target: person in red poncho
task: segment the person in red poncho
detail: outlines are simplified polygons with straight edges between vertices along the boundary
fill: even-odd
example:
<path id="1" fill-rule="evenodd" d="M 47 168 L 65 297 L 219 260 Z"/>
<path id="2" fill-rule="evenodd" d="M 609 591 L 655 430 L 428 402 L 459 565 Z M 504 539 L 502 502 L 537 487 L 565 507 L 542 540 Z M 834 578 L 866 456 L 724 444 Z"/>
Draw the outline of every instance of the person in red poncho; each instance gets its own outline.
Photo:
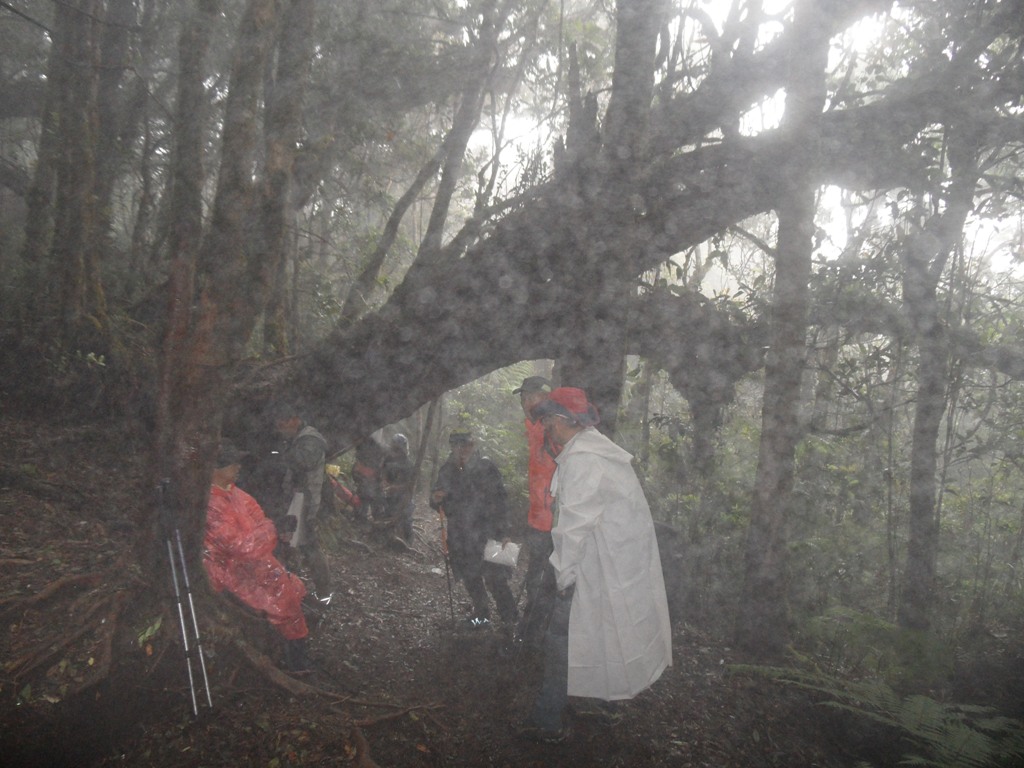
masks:
<path id="1" fill-rule="evenodd" d="M 272 554 L 279 538 L 276 527 L 267 517 L 255 499 L 235 485 L 245 454 L 230 444 L 223 444 L 218 454 L 209 497 L 204 542 L 204 566 L 212 587 L 217 592 L 227 590 L 247 606 L 264 614 L 270 623 L 285 639 L 285 664 L 291 672 L 304 672 L 310 668 L 305 646 L 308 629 L 301 606 L 306 590 L 298 577 L 288 571 Z"/>

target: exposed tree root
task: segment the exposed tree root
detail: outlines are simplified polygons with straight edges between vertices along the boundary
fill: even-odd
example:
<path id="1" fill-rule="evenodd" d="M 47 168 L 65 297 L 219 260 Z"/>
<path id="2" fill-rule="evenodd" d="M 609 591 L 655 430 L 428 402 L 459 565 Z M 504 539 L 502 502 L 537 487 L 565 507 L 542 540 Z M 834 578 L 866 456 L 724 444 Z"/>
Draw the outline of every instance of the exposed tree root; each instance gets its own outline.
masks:
<path id="1" fill-rule="evenodd" d="M 101 598 L 79 619 L 80 625 L 75 631 L 38 645 L 43 650 L 35 650 L 10 663 L 5 670 L 15 678 L 23 677 L 41 666 L 49 663 L 65 649 L 82 637 L 97 628 L 90 621 L 96 613 L 110 602 L 112 598 Z"/>
<path id="2" fill-rule="evenodd" d="M 355 754 L 353 760 L 353 765 L 357 768 L 380 768 L 371 756 L 368 742 L 358 726 L 353 726 L 351 733 L 351 740 L 355 750 Z"/>
<path id="3" fill-rule="evenodd" d="M 75 507 L 83 505 L 87 499 L 76 489 L 69 486 L 63 486 L 39 479 L 35 474 L 24 469 L 13 467 L 7 464 L 0 463 L 0 481 L 6 485 L 27 491 L 37 496 L 54 501 L 62 501 L 70 504 Z"/>
<path id="4" fill-rule="evenodd" d="M 50 583 L 40 591 L 30 595 L 13 597 L 0 601 L 0 611 L 6 612 L 18 608 L 36 605 L 45 601 L 67 587 L 85 585 L 94 586 L 102 581 L 107 574 L 103 572 L 92 572 L 84 574 L 75 574 L 63 577 Z"/>
<path id="5" fill-rule="evenodd" d="M 96 685 L 107 677 L 110 671 L 113 656 L 112 651 L 115 634 L 118 627 L 118 621 L 131 593 L 127 590 L 123 589 L 116 592 L 110 601 L 110 608 L 102 625 L 103 636 L 99 648 L 99 656 L 95 666 L 96 670 L 91 679 L 76 688 L 70 695 L 76 695 Z"/>
<path id="6" fill-rule="evenodd" d="M 412 712 L 419 711 L 426 711 L 441 708 L 441 704 L 434 704 L 414 705 L 401 708 L 393 712 L 382 715 L 372 718 L 364 718 L 352 721 L 355 726 L 364 727 L 372 726 L 384 722 L 401 718 Z"/>
<path id="7" fill-rule="evenodd" d="M 313 685 L 304 682 L 287 674 L 277 667 L 271 659 L 237 635 L 230 638 L 230 642 L 238 648 L 253 666 L 271 682 L 286 691 L 297 696 L 318 696 L 332 698 L 337 698 L 339 693 Z"/>

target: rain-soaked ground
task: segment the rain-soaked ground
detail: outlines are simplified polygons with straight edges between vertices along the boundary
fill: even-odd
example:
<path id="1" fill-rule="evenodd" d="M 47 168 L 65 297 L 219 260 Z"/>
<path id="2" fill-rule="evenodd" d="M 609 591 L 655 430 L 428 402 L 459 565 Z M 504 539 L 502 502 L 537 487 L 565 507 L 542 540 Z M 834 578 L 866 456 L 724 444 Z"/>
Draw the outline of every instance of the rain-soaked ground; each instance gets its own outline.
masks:
<path id="1" fill-rule="evenodd" d="M 571 740 L 561 745 L 535 744 L 516 734 L 515 725 L 527 713 L 539 681 L 539 658 L 509 651 L 499 631 L 457 628 L 470 607 L 463 589 L 455 584 L 450 604 L 443 562 L 437 548 L 437 521 L 425 506 L 417 511 L 414 547 L 402 548 L 371 526 L 342 515 L 332 520 L 326 537 L 336 588 L 329 608 L 311 616 L 311 653 L 317 669 L 291 690 L 244 655 L 224 631 L 208 632 L 204 640 L 213 705 L 192 718 L 185 667 L 177 639 L 176 614 L 164 607 L 168 625 L 147 636 L 160 610 L 147 595 L 152 592 L 124 556 L 133 532 L 122 524 L 122 511 L 142 502 L 125 464 L 124 445 L 98 427 L 43 429 L 31 422 L 2 419 L 0 427 L 12 458 L 6 468 L 32 475 L 0 483 L 0 565 L 3 582 L 0 612 L 5 632 L 0 641 L 0 747 L 5 765 L 148 766 L 661 766 L 843 766 L 855 762 L 837 746 L 839 721 L 797 692 L 728 672 L 735 655 L 701 629 L 675 623 L 673 667 L 650 689 L 623 707 L 623 720 L 612 725 L 573 716 Z M 280 660 L 273 638 L 260 620 L 241 618 L 241 631 L 249 646 L 266 649 L 274 661 Z M 63 645 L 76 625 L 89 621 L 99 628 Z M 29 598 L 55 582 L 61 587 L 44 599 Z M 104 625 L 120 629 L 114 641 L 106 643 Z M 116 673 L 103 678 L 110 657 L 117 657 Z M 515 574 L 514 591 L 519 592 L 524 563 Z"/>

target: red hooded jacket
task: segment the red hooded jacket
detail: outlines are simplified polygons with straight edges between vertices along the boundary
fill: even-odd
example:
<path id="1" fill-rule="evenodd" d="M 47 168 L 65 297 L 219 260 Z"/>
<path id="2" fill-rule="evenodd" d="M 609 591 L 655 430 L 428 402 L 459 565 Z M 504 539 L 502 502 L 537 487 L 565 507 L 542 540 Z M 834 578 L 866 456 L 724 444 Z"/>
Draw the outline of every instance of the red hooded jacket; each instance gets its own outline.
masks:
<path id="1" fill-rule="evenodd" d="M 545 446 L 545 437 L 543 424 L 526 419 L 525 423 L 529 452 L 528 476 L 529 500 L 528 524 L 533 528 L 543 532 L 550 532 L 552 525 L 552 498 L 549 492 L 550 482 L 556 466 L 554 459 Z"/>
<path id="2" fill-rule="evenodd" d="M 253 497 L 234 486 L 226 490 L 215 485 L 211 489 L 208 504 L 204 548 L 204 566 L 214 591 L 227 590 L 248 606 L 265 614 L 269 622 L 287 639 L 299 639 L 309 634 L 300 603 L 307 591 L 298 577 L 286 570 L 273 554 L 278 538 L 277 530 Z"/>

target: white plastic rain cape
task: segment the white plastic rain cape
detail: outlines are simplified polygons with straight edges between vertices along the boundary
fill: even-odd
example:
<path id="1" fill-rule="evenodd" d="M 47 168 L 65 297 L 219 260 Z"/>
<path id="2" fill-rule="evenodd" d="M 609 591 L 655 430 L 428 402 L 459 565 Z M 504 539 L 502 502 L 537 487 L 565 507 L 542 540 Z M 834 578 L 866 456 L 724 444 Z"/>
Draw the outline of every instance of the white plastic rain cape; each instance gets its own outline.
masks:
<path id="1" fill-rule="evenodd" d="M 665 588 L 655 531 L 648 504 L 630 462 L 632 456 L 592 427 L 573 436 L 560 453 L 550 489 L 556 500 L 555 524 L 552 533 L 554 550 L 551 556 L 559 590 L 575 584 L 569 629 L 569 665 L 568 694 L 610 700 L 628 699 L 650 686 L 672 662 L 671 633 Z"/>

